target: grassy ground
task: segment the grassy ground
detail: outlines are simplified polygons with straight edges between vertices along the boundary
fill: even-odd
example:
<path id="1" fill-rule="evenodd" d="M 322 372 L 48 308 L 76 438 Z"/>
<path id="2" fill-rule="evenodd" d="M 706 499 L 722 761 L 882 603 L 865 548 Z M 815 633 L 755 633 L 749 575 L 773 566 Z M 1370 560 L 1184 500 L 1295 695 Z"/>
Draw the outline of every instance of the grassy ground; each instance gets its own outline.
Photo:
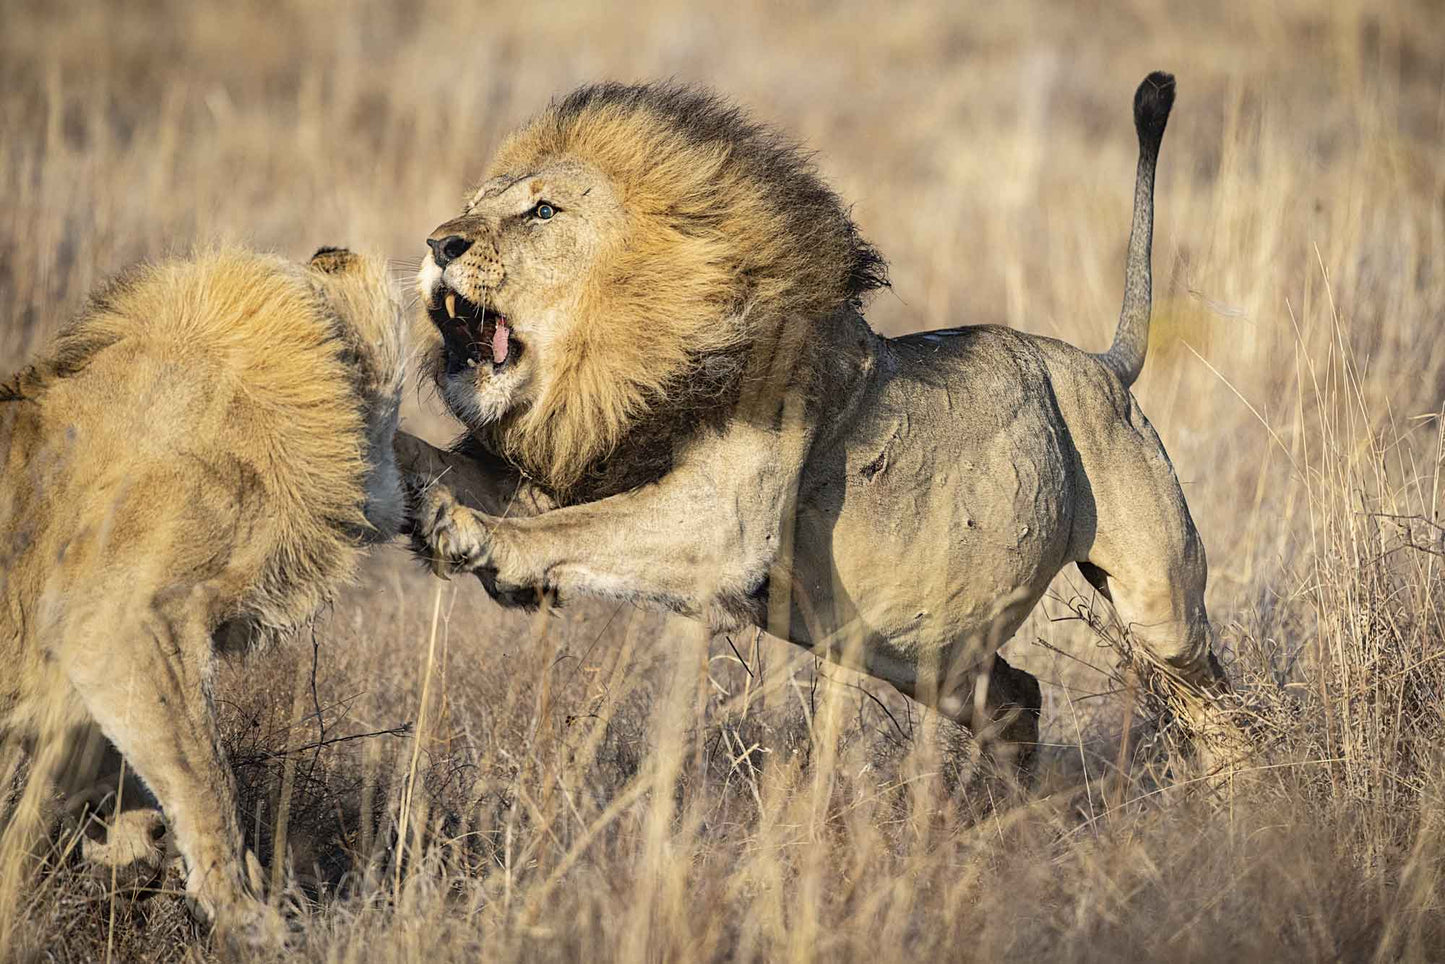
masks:
<path id="1" fill-rule="evenodd" d="M 218 693 L 253 843 L 270 866 L 279 836 L 307 960 L 533 959 L 1427 959 L 1445 956 L 1445 824 L 1441 470 L 1445 441 L 1445 15 L 1431 3 L 1188 3 L 917 5 L 731 3 L 707 10 L 636 0 L 619 10 L 546 2 L 515 5 L 11 0 L 0 11 L 0 366 L 13 370 L 79 305 L 88 287 L 131 261 L 223 238 L 302 256 L 328 242 L 380 249 L 406 273 L 504 132 L 557 93 L 591 79 L 669 77 L 712 84 L 803 139 L 893 266 L 894 287 L 869 312 L 883 332 L 995 321 L 1102 349 L 1117 316 L 1135 158 L 1128 97 L 1148 69 L 1172 69 L 1181 88 L 1160 164 L 1154 344 L 1137 393 L 1173 457 L 1212 560 L 1209 602 L 1230 671 L 1258 718 L 1250 775 L 1223 796 L 1178 779 L 1173 753 L 1118 684 L 1114 654 L 1072 613 L 1087 597 L 1067 578 L 1008 648 L 1048 683 L 1042 773 L 1027 795 L 979 773 L 967 738 L 871 683 L 772 640 L 706 640 L 694 625 L 607 606 L 580 606 L 548 619 L 501 613 L 473 583 L 433 581 L 388 549 L 310 635 L 225 673 Z M 70 860 L 1 912 L 19 927 L 13 957 L 202 960 L 212 953 L 175 892 L 115 896 Z M 452 431 L 433 401 L 418 392 L 408 424 L 438 441 Z"/>

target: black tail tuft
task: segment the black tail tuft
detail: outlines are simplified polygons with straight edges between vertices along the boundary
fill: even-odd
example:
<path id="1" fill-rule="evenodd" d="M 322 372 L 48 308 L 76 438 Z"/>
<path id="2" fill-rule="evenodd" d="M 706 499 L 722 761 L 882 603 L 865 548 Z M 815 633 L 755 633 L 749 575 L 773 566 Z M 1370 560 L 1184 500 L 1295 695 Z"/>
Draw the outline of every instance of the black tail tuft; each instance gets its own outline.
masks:
<path id="1" fill-rule="evenodd" d="M 1162 139 L 1167 121 L 1175 99 L 1175 80 L 1172 74 L 1156 71 L 1148 75 L 1137 88 L 1134 99 L 1134 111 L 1135 125 L 1141 145 L 1157 148 Z"/>
<path id="2" fill-rule="evenodd" d="M 1146 356 L 1152 300 L 1152 242 L 1155 170 L 1166 123 L 1175 98 L 1175 83 L 1172 75 L 1157 71 L 1147 76 L 1135 91 L 1134 115 L 1139 144 L 1133 216 L 1126 263 L 1124 299 L 1114 341 L 1109 351 L 1098 357 L 1119 379 L 1124 386 L 1130 386 L 1140 374 Z"/>

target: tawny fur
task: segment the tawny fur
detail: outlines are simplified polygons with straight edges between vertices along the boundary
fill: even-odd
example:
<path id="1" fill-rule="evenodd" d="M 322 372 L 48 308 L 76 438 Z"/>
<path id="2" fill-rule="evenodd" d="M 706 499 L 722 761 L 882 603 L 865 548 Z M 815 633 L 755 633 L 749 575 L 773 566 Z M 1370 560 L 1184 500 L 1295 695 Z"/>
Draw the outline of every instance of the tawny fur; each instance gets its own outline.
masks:
<path id="1" fill-rule="evenodd" d="M 474 570 L 503 602 L 535 601 L 534 591 L 624 599 L 695 616 L 721 631 L 752 624 L 872 674 L 1024 754 L 1037 738 L 1040 686 L 997 654 L 1063 567 L 1074 562 L 1113 604 L 1122 625 L 1166 668 L 1205 728 L 1224 729 L 1209 693 L 1224 687 L 1204 603 L 1205 555 L 1165 450 L 1127 388 L 1142 366 L 1147 333 L 1154 163 L 1174 93 L 1172 77 L 1153 74 L 1134 101 L 1140 156 L 1124 308 L 1114 348 L 1097 356 L 1055 340 L 983 325 L 888 339 L 874 334 L 860 313 L 864 294 L 883 283 L 883 267 L 839 203 L 791 148 L 707 95 L 663 86 L 588 88 L 553 107 L 509 140 L 462 215 L 436 228 L 418 282 L 433 322 L 450 332 L 449 297 L 490 306 L 507 318 L 522 352 L 516 364 L 458 363 L 466 337 L 435 344 L 432 368 L 442 395 L 471 432 L 450 454 L 398 434 L 400 458 L 416 480 L 415 542 L 439 572 Z M 727 401 L 711 414 L 691 394 L 700 390 Z"/>
<path id="2" fill-rule="evenodd" d="M 74 760 L 92 725 L 98 725 L 160 802 L 187 868 L 189 892 L 223 926 L 264 931 L 276 924 L 248 877 L 232 779 L 220 752 L 210 705 L 210 670 L 218 653 L 274 637 L 306 622 L 354 572 L 364 545 L 396 533 L 405 507 L 390 447 L 403 379 L 403 325 L 396 291 L 380 261 L 326 248 L 307 266 L 231 248 L 131 269 L 100 291 L 36 362 L 0 387 L 0 593 L 0 658 L 9 669 L 0 688 L 4 729 L 35 748 L 33 790 L 43 794 L 46 779 L 76 790 L 96 774 Z"/>

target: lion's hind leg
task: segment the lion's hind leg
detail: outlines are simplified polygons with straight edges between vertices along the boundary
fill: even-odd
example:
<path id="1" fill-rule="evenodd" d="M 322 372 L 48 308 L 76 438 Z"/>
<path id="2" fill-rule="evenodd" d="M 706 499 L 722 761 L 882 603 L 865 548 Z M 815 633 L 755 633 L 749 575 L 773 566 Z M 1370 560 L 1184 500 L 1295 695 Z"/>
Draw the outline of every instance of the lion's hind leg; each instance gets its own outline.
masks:
<path id="1" fill-rule="evenodd" d="M 1095 480 L 1093 486 L 1098 513 L 1097 534 L 1078 565 L 1085 578 L 1109 601 L 1128 640 L 1162 670 L 1171 687 L 1171 700 L 1178 708 L 1206 772 L 1216 772 L 1238 762 L 1244 753 L 1243 735 L 1229 719 L 1221 700 L 1229 684 L 1213 651 L 1214 639 L 1204 600 L 1207 572 L 1204 548 L 1191 519 L 1180 488 L 1161 446 L 1153 456 L 1133 446 L 1112 467 L 1106 486 Z"/>
<path id="2" fill-rule="evenodd" d="M 962 641 L 942 650 L 935 666 L 932 661 L 919 664 L 870 663 L 868 673 L 888 681 L 904 694 L 970 730 L 983 751 L 999 764 L 1010 765 L 1022 779 L 1029 775 L 1037 748 L 1042 705 L 1042 690 L 1035 675 L 1010 665 L 1000 652 L 985 656 L 978 646 Z"/>
<path id="3" fill-rule="evenodd" d="M 1018 773 L 1025 776 L 1030 773 L 1037 748 L 1042 707 L 1042 690 L 1034 674 L 1010 665 L 1000 653 L 994 653 L 978 671 L 967 674 L 952 697 L 941 701 L 938 708 L 957 722 L 968 727 L 984 750 L 1000 763 L 1011 763 Z"/>
<path id="4" fill-rule="evenodd" d="M 1190 600 L 1190 594 L 1158 576 L 1140 581 L 1116 577 L 1108 576 L 1108 593 L 1120 626 L 1138 654 L 1160 669 L 1167 688 L 1165 695 L 1176 718 L 1187 727 L 1186 733 L 1204 773 L 1212 777 L 1236 766 L 1248 754 L 1247 738 L 1231 718 L 1225 700 L 1230 686 L 1211 646 L 1213 634 L 1201 599 L 1196 606 Z"/>

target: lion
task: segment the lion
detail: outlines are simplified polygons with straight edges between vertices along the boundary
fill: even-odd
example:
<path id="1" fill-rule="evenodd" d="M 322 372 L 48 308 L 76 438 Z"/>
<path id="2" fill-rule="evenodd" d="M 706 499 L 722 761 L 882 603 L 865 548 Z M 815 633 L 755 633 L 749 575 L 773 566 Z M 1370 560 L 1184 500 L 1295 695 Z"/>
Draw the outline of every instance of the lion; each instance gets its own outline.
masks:
<path id="1" fill-rule="evenodd" d="M 404 376 L 406 318 L 384 261 L 325 247 L 305 265 L 232 247 L 132 268 L 98 291 L 37 361 L 0 386 L 0 593 L 0 658 L 8 670 L 0 687 L 0 726 L 32 750 L 30 788 L 74 790 L 94 778 L 98 754 L 84 748 L 97 726 L 159 802 L 184 865 L 190 902 L 227 934 L 270 941 L 285 931 L 280 916 L 262 901 L 255 859 L 243 844 L 234 779 L 221 750 L 211 702 L 211 680 L 217 657 L 271 641 L 303 625 L 352 576 L 365 546 L 394 537 L 405 522 L 406 498 L 392 446 Z"/>
<path id="2" fill-rule="evenodd" d="M 1227 683 L 1212 650 L 1205 551 L 1162 443 L 1129 390 L 1144 364 L 1149 326 L 1154 172 L 1176 85 L 1169 74 L 1151 73 L 1133 98 L 1139 157 L 1122 311 L 1113 345 L 1102 355 L 1000 326 L 957 327 L 888 339 L 873 332 L 862 313 L 868 295 L 887 284 L 886 265 L 803 155 L 785 139 L 711 93 L 672 85 L 589 85 L 555 103 L 503 142 L 484 182 L 429 239 L 417 286 L 435 330 L 424 364 L 467 435 L 448 452 L 398 433 L 399 452 L 414 493 L 414 545 L 441 575 L 472 570 L 504 604 L 593 595 L 695 616 L 716 633 L 754 626 L 873 676 L 972 730 L 996 752 L 1025 768 L 1039 734 L 1040 684 L 998 653 L 1063 568 L 1073 563 L 1200 714 L 1213 720 Z"/>

